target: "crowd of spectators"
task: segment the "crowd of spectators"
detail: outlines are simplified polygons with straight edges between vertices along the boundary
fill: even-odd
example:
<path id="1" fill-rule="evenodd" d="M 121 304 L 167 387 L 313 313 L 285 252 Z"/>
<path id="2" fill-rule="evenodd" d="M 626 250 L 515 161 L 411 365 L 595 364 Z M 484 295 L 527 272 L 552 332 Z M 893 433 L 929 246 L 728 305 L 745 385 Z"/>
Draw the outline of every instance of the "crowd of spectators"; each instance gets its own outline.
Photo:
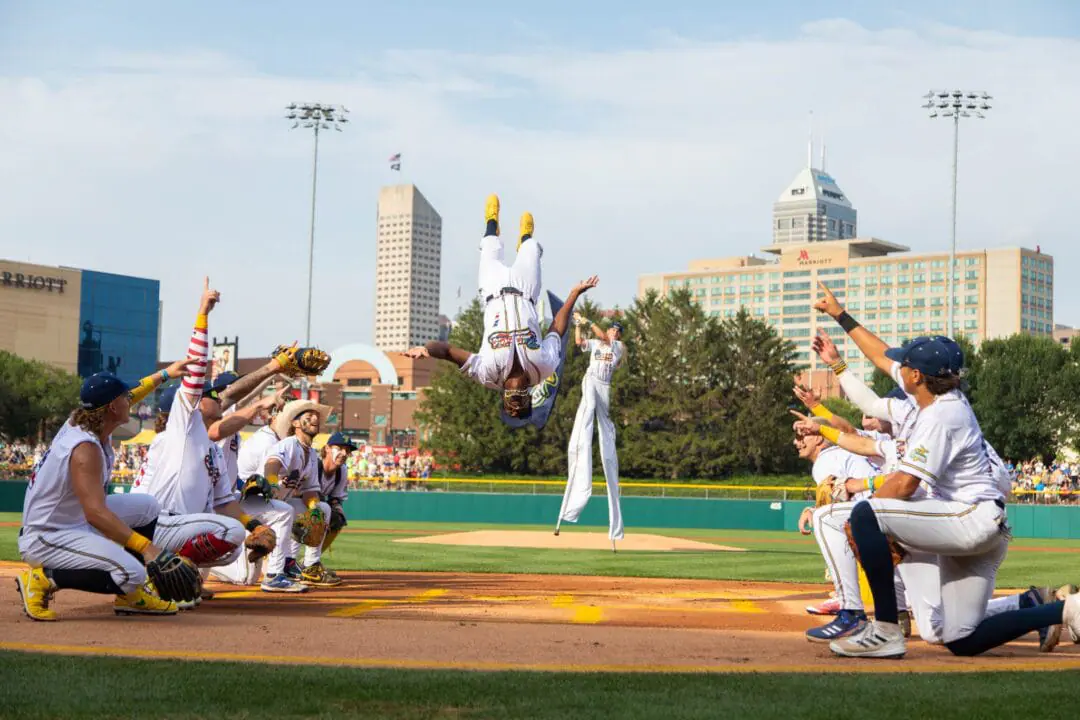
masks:
<path id="1" fill-rule="evenodd" d="M 378 453 L 370 448 L 351 453 L 346 464 L 351 489 L 400 490 L 426 490 L 430 487 L 423 481 L 431 476 L 433 468 L 433 458 L 429 455 L 412 454 L 404 450 Z"/>
<path id="2" fill-rule="evenodd" d="M 1080 462 L 1054 462 L 1047 465 L 1037 458 L 1028 461 L 1016 463 L 1008 462 L 1007 467 L 1013 475 L 1013 492 L 1015 501 L 1031 503 L 1074 503 L 1080 496 Z"/>

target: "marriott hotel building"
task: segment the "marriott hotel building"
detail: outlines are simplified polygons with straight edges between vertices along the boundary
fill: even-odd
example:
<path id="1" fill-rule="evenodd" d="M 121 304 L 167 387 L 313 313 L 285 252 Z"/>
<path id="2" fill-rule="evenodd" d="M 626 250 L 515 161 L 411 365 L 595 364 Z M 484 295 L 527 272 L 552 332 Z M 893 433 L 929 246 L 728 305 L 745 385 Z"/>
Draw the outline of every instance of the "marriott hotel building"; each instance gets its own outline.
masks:
<path id="1" fill-rule="evenodd" d="M 157 369 L 160 319 L 159 281 L 72 268 L 43 266 L 0 259 L 0 349 L 27 359 L 38 360 L 84 377 L 103 370 L 112 371 L 128 382 L 135 382 Z"/>
<path id="2" fill-rule="evenodd" d="M 831 176 L 821 170 L 806 167 L 773 205 L 773 243 L 764 249 L 768 259 L 751 256 L 691 261 L 687 270 L 639 276 L 638 296 L 652 289 L 663 294 L 685 287 L 711 317 L 733 317 L 741 306 L 772 325 L 797 347 L 797 363 L 810 367 L 812 384 L 832 385 L 831 375 L 810 349 L 810 340 L 821 327 L 832 337 L 851 368 L 869 381 L 873 368 L 833 320 L 812 310 L 818 280 L 834 291 L 856 319 L 892 346 L 918 335 L 947 334 L 948 251 L 914 254 L 900 245 L 857 235 L 857 212 Z M 955 294 L 954 328 L 977 345 L 983 340 L 1020 333 L 1051 337 L 1053 330 L 1053 258 L 1036 249 L 1002 248 L 958 251 L 954 270 Z"/>

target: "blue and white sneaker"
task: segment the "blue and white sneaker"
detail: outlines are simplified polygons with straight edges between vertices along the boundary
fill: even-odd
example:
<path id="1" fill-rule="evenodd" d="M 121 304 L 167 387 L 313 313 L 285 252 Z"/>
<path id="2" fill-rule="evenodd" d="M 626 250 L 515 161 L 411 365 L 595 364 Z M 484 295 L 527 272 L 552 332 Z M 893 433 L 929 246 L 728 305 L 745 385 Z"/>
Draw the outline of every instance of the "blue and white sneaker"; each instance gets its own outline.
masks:
<path id="1" fill-rule="evenodd" d="M 291 579 L 295 581 L 301 580 L 302 576 L 302 570 L 297 561 L 293 558 L 286 558 L 284 569 L 284 574 Z"/>
<path id="2" fill-rule="evenodd" d="M 850 635 L 862 627 L 867 620 L 867 616 L 863 610 L 845 610 L 840 611 L 830 623 L 806 631 L 806 637 L 808 641 L 818 643 L 826 643 Z"/>
<path id="3" fill-rule="evenodd" d="M 261 585 L 261 591 L 271 593 L 301 593 L 307 591 L 307 587 L 290 579 L 285 573 L 280 573 L 270 578 L 264 579 Z"/>

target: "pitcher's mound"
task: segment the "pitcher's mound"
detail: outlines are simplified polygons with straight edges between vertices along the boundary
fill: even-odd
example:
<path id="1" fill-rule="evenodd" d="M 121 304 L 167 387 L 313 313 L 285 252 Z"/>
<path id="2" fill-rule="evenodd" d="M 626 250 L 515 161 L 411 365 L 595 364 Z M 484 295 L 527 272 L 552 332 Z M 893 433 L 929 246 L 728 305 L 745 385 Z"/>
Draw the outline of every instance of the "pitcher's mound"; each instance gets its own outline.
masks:
<path id="1" fill-rule="evenodd" d="M 523 548 L 611 550 L 611 542 L 605 533 L 571 532 L 555 536 L 552 532 L 539 531 L 479 530 L 475 531 L 398 539 L 393 542 L 492 547 L 514 547 Z M 651 534 L 632 534 L 616 542 L 616 548 L 620 551 L 713 551 L 745 552 L 745 549 Z"/>

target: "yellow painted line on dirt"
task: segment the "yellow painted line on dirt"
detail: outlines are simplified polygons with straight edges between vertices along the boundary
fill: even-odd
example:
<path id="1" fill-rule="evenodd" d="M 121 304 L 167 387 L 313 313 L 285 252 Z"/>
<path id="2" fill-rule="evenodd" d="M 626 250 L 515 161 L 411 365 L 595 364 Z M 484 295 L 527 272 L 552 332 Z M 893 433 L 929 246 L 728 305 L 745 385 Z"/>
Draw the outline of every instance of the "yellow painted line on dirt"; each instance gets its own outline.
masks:
<path id="1" fill-rule="evenodd" d="M 728 663 L 713 665 L 671 664 L 596 664 L 491 662 L 309 656 L 283 656 L 202 651 L 158 650 L 138 648 L 5 642 L 0 642 L 0 650 L 91 656 L 118 656 L 148 659 L 167 659 L 354 667 L 359 668 L 429 669 L 497 671 L 660 673 L 894 673 L 901 672 L 958 673 L 1020 671 L 1056 671 L 1080 669 L 1080 658 L 1056 659 L 1046 656 L 1023 661 L 973 663 L 956 665 L 922 661 L 840 660 L 830 664 L 766 663 Z"/>
<path id="2" fill-rule="evenodd" d="M 258 597 L 262 595 L 261 591 L 228 591 L 224 592 L 216 592 L 214 598 L 215 599 L 244 599 Z"/>
<path id="3" fill-rule="evenodd" d="M 731 602 L 732 608 L 737 612 L 741 613 L 756 614 L 764 613 L 765 610 L 757 606 L 753 601 L 743 600 L 735 600 Z"/>
<path id="4" fill-rule="evenodd" d="M 584 605 L 579 605 L 574 607 L 574 613 L 570 621 L 575 624 L 595 624 L 600 623 L 603 617 L 603 610 L 599 607 Z"/>
<path id="5" fill-rule="evenodd" d="M 365 599 L 352 606 L 328 612 L 328 617 L 343 618 L 356 617 L 367 613 L 375 609 L 395 605 L 411 605 L 422 604 L 448 593 L 445 589 L 434 588 L 406 598 L 398 599 Z"/>

